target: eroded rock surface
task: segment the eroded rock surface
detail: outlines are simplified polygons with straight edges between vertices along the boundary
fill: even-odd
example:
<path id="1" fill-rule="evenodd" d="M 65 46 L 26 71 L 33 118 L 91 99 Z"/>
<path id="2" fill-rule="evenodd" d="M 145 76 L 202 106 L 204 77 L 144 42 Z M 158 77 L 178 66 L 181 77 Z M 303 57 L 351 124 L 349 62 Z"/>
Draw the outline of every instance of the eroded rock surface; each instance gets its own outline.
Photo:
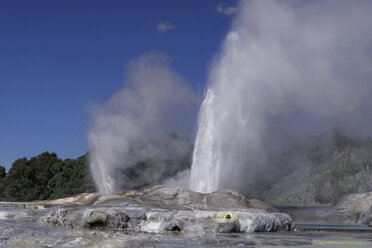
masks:
<path id="1" fill-rule="evenodd" d="M 362 213 L 369 212 L 372 205 L 372 192 L 366 192 L 368 193 L 363 193 L 351 194 L 344 197 L 334 206 L 334 210 L 338 210 L 350 212 L 355 212 Z"/>
<path id="2" fill-rule="evenodd" d="M 365 192 L 367 193 L 363 193 L 351 194 L 344 197 L 333 207 L 334 210 L 352 214 L 356 215 L 354 223 L 367 224 L 368 226 L 372 226 L 372 192 Z"/>
<path id="3" fill-rule="evenodd" d="M 280 213 L 269 213 L 262 210 L 228 211 L 192 211 L 161 209 L 156 209 L 148 210 L 141 208 L 110 208 L 109 207 L 85 207 L 55 208 L 42 220 L 53 225 L 74 228 L 128 229 L 136 231 L 140 231 L 160 233 L 167 231 L 172 231 L 194 233 L 218 232 L 225 233 L 242 233 L 259 232 L 288 231 L 293 230 L 292 220 L 289 215 Z"/>
<path id="4" fill-rule="evenodd" d="M 202 194 L 184 188 L 173 186 L 158 185 L 144 188 L 138 191 L 123 192 L 117 195 L 103 196 L 92 205 L 83 207 L 66 207 L 53 209 L 44 219 L 45 222 L 58 226 L 77 228 L 132 229 L 130 230 L 160 233 L 169 231 L 193 233 L 238 233 L 284 231 L 289 231 L 294 228 L 291 217 L 287 214 L 273 213 L 275 209 L 258 200 L 249 200 L 237 191 L 229 190 L 222 190 L 209 194 Z M 251 205 L 258 206 L 264 209 L 252 209 Z"/>
<path id="5" fill-rule="evenodd" d="M 258 233 L 253 235 L 241 233 L 190 233 L 174 230 L 159 233 L 135 231 L 130 231 L 130 228 L 126 228 L 111 230 L 98 228 L 94 229 L 62 228 L 56 228 L 44 225 L 38 221 L 39 217 L 44 214 L 46 210 L 18 209 L 26 214 L 29 217 L 15 218 L 0 221 L 0 247 L 127 247 L 134 248 L 151 247 L 155 248 L 176 247 L 180 248 L 191 247 L 201 247 L 205 248 L 218 247 L 264 247 L 268 246 L 285 247 L 289 246 L 296 247 L 312 244 L 312 238 L 302 236 L 294 232 L 270 233 Z M 82 207 L 77 206 L 70 208 L 76 210 Z M 98 211 L 94 207 L 92 211 Z M 183 225 L 179 221 L 177 225 Z M 167 226 L 172 229 L 175 226 Z M 97 214 L 98 219 L 102 218 Z M 39 213 L 35 216 L 34 217 L 34 213 Z M 357 238 L 360 240 L 360 234 Z"/>
<path id="6" fill-rule="evenodd" d="M 264 210 L 270 212 L 277 212 L 277 210 L 271 206 L 257 199 L 248 200 L 245 196 L 235 190 L 227 189 L 220 190 L 212 193 L 206 194 L 199 193 L 188 189 L 176 186 L 160 185 L 156 185 L 154 186 L 146 187 L 136 191 L 123 192 L 116 195 L 104 196 L 97 200 L 93 205 L 108 206 L 127 206 L 129 203 L 134 204 L 148 205 L 148 206 L 164 208 L 171 208 L 181 210 L 201 210 L 216 211 L 229 209 L 230 210 L 240 210 L 252 208 Z"/>
<path id="7" fill-rule="evenodd" d="M 55 226 L 60 226 L 70 228 L 101 228 L 110 229 L 135 228 L 142 220 L 146 219 L 145 211 L 142 209 L 130 209 L 118 208 L 96 207 L 87 207 L 66 207 L 56 208 L 51 211 L 47 216 L 43 217 L 44 221 Z"/>
<path id="8" fill-rule="evenodd" d="M 230 199 L 228 194 L 236 194 L 230 191 L 227 195 L 224 191 L 218 193 L 217 200 L 206 201 L 207 197 L 203 194 L 199 199 L 187 190 L 172 188 L 164 195 L 159 194 L 165 187 L 145 188 L 141 191 L 130 191 L 115 195 L 101 197 L 94 205 L 64 205 L 25 203 L 0 203 L 0 246 L 9 247 L 157 247 L 259 247 L 320 247 L 344 247 L 343 245 L 359 247 L 371 247 L 370 234 L 357 233 L 303 232 L 272 232 L 289 230 L 293 229 L 292 220 L 288 215 L 279 213 L 269 213 L 268 211 L 250 208 L 253 200 L 247 200 L 238 194 L 232 197 L 232 203 L 223 203 Z M 228 209 L 212 210 L 215 204 L 222 204 L 242 209 Z M 196 210 L 189 207 L 186 203 L 202 206 L 205 210 Z M 158 198 L 150 198 L 156 193 Z"/>
<path id="9" fill-rule="evenodd" d="M 73 205 L 89 205 L 93 203 L 99 198 L 99 194 L 97 193 L 83 193 L 75 196 L 52 200 L 39 201 L 39 203 L 44 204 L 54 204 Z"/>

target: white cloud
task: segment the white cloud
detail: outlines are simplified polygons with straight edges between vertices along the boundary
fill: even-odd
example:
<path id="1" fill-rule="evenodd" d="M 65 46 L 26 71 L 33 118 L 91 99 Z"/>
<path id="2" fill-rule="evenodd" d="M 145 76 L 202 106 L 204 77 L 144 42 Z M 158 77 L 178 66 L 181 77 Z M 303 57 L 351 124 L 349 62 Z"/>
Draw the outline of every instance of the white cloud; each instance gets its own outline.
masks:
<path id="1" fill-rule="evenodd" d="M 166 32 L 172 29 L 176 28 L 176 26 L 170 22 L 162 22 L 158 24 L 157 27 L 156 27 L 159 32 Z"/>
<path id="2" fill-rule="evenodd" d="M 220 3 L 217 7 L 217 9 L 216 7 L 218 13 L 221 13 L 225 15 L 232 15 L 236 13 L 238 9 L 236 6 L 227 6 L 227 4 L 222 2 L 223 3 Z"/>

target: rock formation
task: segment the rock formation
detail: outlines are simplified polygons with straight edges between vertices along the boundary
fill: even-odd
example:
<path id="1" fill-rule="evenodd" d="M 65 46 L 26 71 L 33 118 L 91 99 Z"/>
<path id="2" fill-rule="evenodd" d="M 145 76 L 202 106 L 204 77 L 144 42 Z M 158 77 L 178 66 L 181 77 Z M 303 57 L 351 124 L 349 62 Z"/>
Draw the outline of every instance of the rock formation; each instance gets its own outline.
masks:
<path id="1" fill-rule="evenodd" d="M 355 222 L 356 223 L 366 224 L 371 227 L 372 227 L 372 192 L 366 192 L 368 193 L 363 193 L 351 194 L 344 197 L 335 205 L 333 209 L 339 211 L 350 213 L 352 213 L 356 215 Z"/>
<path id="2" fill-rule="evenodd" d="M 160 233 L 170 231 L 193 233 L 226 233 L 239 232 L 243 233 L 252 232 L 283 231 L 293 230 L 292 220 L 288 214 L 274 213 L 275 209 L 256 199 L 250 201 L 237 191 L 227 189 L 207 194 L 202 194 L 183 188 L 174 186 L 156 185 L 157 186 L 146 187 L 138 191 L 127 191 L 112 195 L 103 196 L 96 201 L 92 205 L 72 207 L 66 207 L 54 208 L 43 220 L 51 225 L 75 228 L 126 229 L 128 230 Z M 262 209 L 252 209 L 257 206 Z"/>

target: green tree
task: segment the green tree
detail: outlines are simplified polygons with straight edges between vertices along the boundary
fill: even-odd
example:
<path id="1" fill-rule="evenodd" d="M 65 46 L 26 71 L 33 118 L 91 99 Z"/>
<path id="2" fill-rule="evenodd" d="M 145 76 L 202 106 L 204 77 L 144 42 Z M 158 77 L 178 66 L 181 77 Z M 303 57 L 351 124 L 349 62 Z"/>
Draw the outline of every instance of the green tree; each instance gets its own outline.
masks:
<path id="1" fill-rule="evenodd" d="M 31 168 L 33 173 L 32 178 L 33 183 L 32 188 L 33 200 L 42 200 L 49 199 L 51 193 L 51 189 L 48 185 L 50 180 L 54 177 L 55 169 L 54 171 L 54 166 L 61 162 L 61 158 L 60 160 L 55 153 L 44 152 L 44 153 L 30 159 L 28 163 Z"/>
<path id="2" fill-rule="evenodd" d="M 4 178 L 7 174 L 6 171 L 5 167 L 4 167 L 0 165 L 0 179 Z"/>
<path id="3" fill-rule="evenodd" d="M 5 167 L 1 166 L 0 167 L 0 200 L 6 200 L 4 194 L 5 183 L 4 182 L 6 175 L 7 175 Z"/>
<path id="4" fill-rule="evenodd" d="M 25 190 L 31 185 L 29 177 L 30 175 L 30 167 L 29 169 L 27 158 L 20 158 L 15 161 L 9 171 L 7 175 L 4 179 L 4 186 L 5 184 L 4 193 L 4 197 L 8 200 L 14 201 L 18 201 L 22 199 L 26 193 Z"/>
<path id="5" fill-rule="evenodd" d="M 4 167 L 0 166 L 0 199 L 10 201 L 27 201 L 53 199 L 70 196 L 86 192 L 90 192 L 94 191 L 93 183 L 91 178 L 87 161 L 87 154 L 76 159 L 66 159 L 63 161 L 54 153 L 45 152 L 28 160 L 25 158 L 20 158 L 15 161 L 7 174 Z"/>
<path id="6" fill-rule="evenodd" d="M 52 190 L 51 199 L 66 197 L 78 194 L 85 192 L 90 192 L 94 191 L 94 188 L 90 173 L 86 155 L 80 157 L 75 160 L 71 159 L 66 159 L 57 167 L 58 171 L 53 178 L 49 181 L 49 186 Z"/>

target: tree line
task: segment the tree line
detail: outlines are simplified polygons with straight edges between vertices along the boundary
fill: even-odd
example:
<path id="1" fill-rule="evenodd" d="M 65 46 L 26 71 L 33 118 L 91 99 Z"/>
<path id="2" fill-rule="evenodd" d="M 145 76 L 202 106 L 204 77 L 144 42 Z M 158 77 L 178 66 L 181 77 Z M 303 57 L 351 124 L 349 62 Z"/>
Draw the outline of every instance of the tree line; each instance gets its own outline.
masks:
<path id="1" fill-rule="evenodd" d="M 63 160 L 59 158 L 56 153 L 45 152 L 29 159 L 25 158 L 20 158 L 15 161 L 7 173 L 4 167 L 0 165 L 0 201 L 29 201 L 54 199 L 66 197 L 86 192 L 92 192 L 95 190 L 92 178 L 90 173 L 86 154 L 76 159 L 67 159 Z"/>

